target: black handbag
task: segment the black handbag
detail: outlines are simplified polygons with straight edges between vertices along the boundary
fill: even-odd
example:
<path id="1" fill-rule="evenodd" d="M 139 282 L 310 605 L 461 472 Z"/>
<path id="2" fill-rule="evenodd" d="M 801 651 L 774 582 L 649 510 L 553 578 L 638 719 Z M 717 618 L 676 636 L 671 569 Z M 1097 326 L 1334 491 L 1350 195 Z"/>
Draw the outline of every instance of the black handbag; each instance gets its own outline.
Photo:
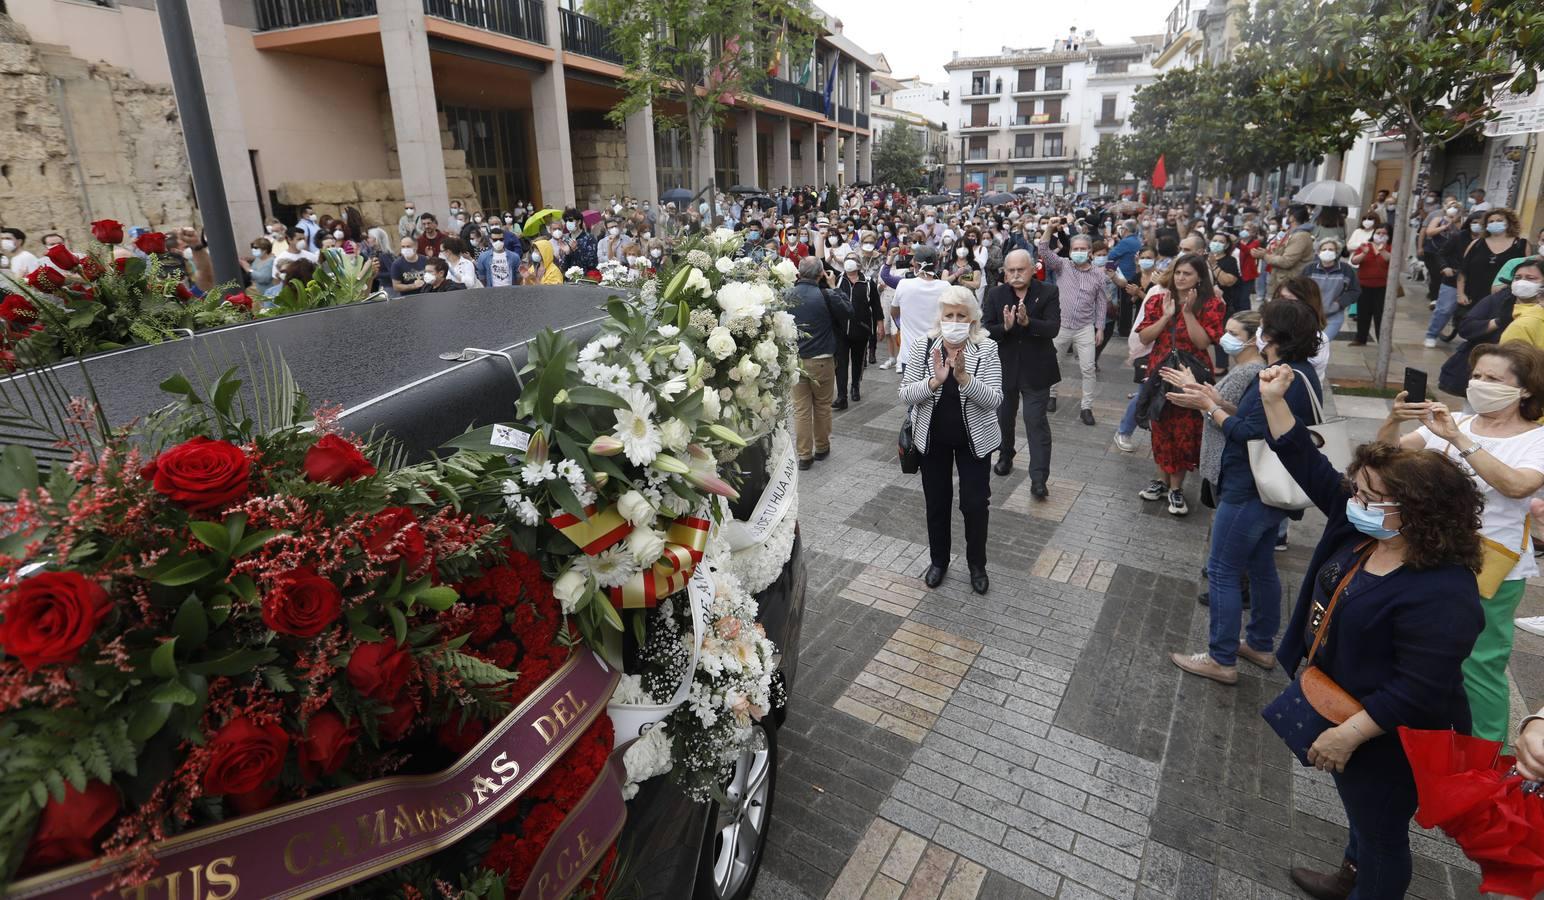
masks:
<path id="1" fill-rule="evenodd" d="M 914 443 L 912 427 L 909 412 L 903 416 L 903 420 L 898 437 L 898 454 L 901 470 L 904 474 L 916 474 L 920 469 L 921 456 Z"/>

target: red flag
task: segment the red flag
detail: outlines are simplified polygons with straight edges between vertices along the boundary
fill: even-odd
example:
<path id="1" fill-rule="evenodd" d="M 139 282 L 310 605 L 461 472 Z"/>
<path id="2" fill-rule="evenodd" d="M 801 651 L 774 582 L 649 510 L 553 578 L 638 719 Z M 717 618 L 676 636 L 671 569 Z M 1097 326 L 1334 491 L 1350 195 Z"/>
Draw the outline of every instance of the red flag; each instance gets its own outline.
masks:
<path id="1" fill-rule="evenodd" d="M 1161 190 L 1166 187 L 1167 177 L 1164 154 L 1160 154 L 1153 171 L 1150 182 L 1154 189 Z"/>

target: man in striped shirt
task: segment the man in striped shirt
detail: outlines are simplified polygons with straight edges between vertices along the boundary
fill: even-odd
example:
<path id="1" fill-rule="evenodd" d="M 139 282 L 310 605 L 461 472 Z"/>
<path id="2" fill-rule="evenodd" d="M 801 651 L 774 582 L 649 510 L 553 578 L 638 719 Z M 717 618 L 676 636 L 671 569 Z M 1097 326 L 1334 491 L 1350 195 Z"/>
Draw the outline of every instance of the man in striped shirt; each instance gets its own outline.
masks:
<path id="1" fill-rule="evenodd" d="M 1094 267 L 1091 262 L 1091 238 L 1083 233 L 1070 238 L 1069 259 L 1058 256 L 1051 243 L 1055 223 L 1045 227 L 1037 247 L 1039 256 L 1049 272 L 1054 273 L 1060 297 L 1061 328 L 1052 342 L 1058 359 L 1071 345 L 1075 348 L 1082 377 L 1082 393 L 1080 421 L 1087 426 L 1095 425 L 1092 406 L 1096 388 L 1096 350 L 1103 336 L 1107 303 L 1104 285 L 1108 277 L 1104 269 Z M 1052 385 L 1048 413 L 1056 410 L 1056 386 Z"/>

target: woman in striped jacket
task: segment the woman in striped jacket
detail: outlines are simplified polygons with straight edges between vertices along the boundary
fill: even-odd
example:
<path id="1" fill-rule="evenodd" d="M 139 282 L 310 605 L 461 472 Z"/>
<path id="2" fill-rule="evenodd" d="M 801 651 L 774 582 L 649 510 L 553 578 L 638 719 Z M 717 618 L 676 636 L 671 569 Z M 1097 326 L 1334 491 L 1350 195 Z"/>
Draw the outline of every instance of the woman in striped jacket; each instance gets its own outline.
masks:
<path id="1" fill-rule="evenodd" d="M 1002 442 L 996 411 L 1002 397 L 1000 364 L 996 345 L 981 326 L 982 311 L 972 290 L 955 286 L 939 298 L 937 321 L 924 340 L 912 341 L 899 396 L 908 407 L 915 447 L 922 456 L 921 470 L 931 562 L 924 576 L 928 588 L 938 587 L 948 567 L 951 544 L 951 514 L 953 470 L 958 470 L 967 549 L 966 555 L 972 589 L 984 595 L 989 585 L 985 564 L 991 455 Z"/>

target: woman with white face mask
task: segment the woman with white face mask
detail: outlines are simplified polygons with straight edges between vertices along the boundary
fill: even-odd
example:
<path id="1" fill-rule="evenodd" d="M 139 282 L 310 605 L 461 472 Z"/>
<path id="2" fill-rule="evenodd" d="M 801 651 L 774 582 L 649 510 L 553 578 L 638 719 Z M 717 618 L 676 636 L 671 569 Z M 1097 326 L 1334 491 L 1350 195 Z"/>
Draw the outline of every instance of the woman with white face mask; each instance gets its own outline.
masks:
<path id="1" fill-rule="evenodd" d="M 936 324 L 925 338 L 912 339 L 899 393 L 907 409 L 915 446 L 920 456 L 931 562 L 923 577 L 928 588 L 936 588 L 944 578 L 952 552 L 951 531 L 954 471 L 958 472 L 966 541 L 966 557 L 972 589 L 982 595 L 990 588 L 986 564 L 991 455 L 1001 444 L 1002 432 L 995 412 L 1002 398 L 1000 363 L 996 345 L 981 326 L 981 309 L 971 290 L 956 286 L 947 289 L 939 299 Z"/>
<path id="2" fill-rule="evenodd" d="M 1453 459 L 1470 474 L 1484 501 L 1480 532 L 1484 542 L 1485 564 L 1478 576 L 1486 624 L 1462 670 L 1476 737 L 1505 742 L 1510 720 L 1507 668 L 1513 641 L 1513 618 L 1528 579 L 1539 573 L 1527 529 L 1532 499 L 1544 486 L 1544 429 L 1536 422 L 1544 412 L 1544 353 L 1520 341 L 1478 346 L 1471 354 L 1471 371 L 1466 398 L 1474 413 L 1454 416 L 1441 401 L 1409 402 L 1402 392 L 1377 435 L 1379 440 L 1412 449 L 1428 449 Z M 1423 423 L 1415 432 L 1400 436 L 1400 425 L 1407 420 Z"/>

